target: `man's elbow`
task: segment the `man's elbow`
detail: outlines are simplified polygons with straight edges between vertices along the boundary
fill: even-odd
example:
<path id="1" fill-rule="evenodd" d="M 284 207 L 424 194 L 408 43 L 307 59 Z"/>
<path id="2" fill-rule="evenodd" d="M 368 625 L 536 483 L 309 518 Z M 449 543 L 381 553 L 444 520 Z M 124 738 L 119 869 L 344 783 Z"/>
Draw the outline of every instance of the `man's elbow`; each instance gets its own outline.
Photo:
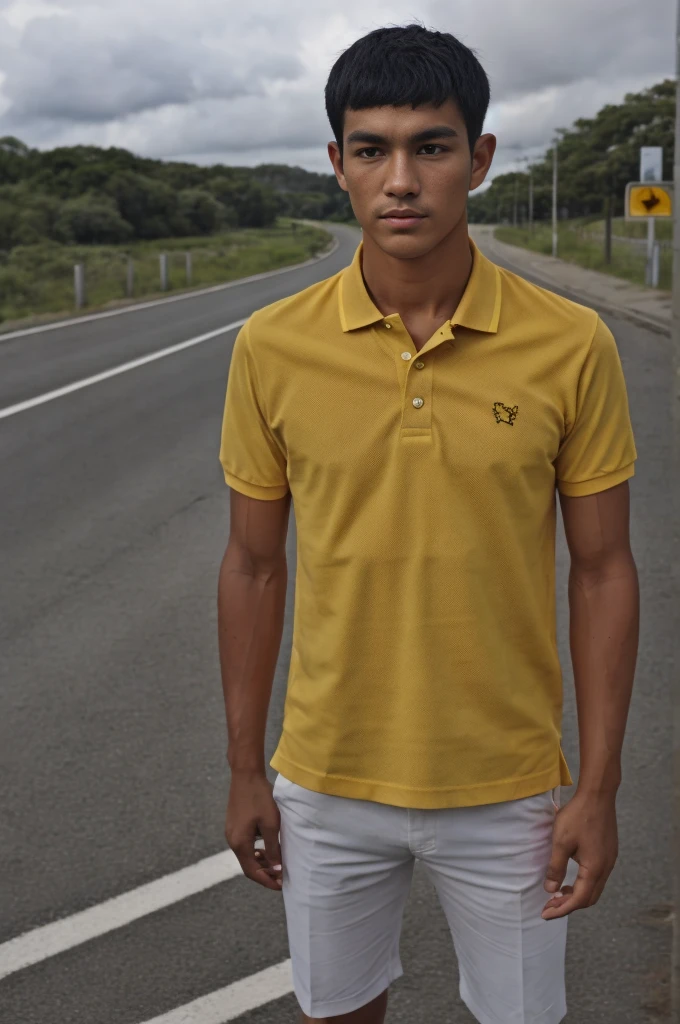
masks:
<path id="1" fill-rule="evenodd" d="M 248 576 L 261 582 L 267 583 L 287 575 L 287 564 L 285 548 L 276 548 L 272 550 L 258 550 L 243 544 L 236 537 L 230 536 L 220 568 L 220 579 L 233 573 Z"/>
<path id="2" fill-rule="evenodd" d="M 572 556 L 570 568 L 570 582 L 579 586 L 584 589 L 589 589 L 619 580 L 623 584 L 631 584 L 637 587 L 638 583 L 637 568 L 634 557 L 629 545 L 624 545 L 611 550 L 605 550 L 590 554 L 586 557 L 576 557 Z"/>

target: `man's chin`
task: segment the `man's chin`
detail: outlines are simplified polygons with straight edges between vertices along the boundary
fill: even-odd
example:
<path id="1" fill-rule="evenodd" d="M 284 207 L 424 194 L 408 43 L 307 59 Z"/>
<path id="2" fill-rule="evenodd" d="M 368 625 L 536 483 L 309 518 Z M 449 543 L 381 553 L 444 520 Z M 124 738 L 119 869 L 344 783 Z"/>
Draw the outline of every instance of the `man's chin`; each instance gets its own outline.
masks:
<path id="1" fill-rule="evenodd" d="M 437 245 L 436 241 L 418 233 L 405 232 L 401 234 L 383 230 L 370 235 L 374 242 L 384 253 L 398 259 L 413 259 L 421 257 L 430 252 Z"/>

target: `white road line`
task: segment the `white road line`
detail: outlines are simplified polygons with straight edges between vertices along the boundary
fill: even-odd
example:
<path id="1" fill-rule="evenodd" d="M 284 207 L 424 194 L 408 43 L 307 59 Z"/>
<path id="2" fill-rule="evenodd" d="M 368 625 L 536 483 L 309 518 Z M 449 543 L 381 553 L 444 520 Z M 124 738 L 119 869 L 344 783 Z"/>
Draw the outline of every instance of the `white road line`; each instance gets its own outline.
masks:
<path id="1" fill-rule="evenodd" d="M 239 328 L 246 322 L 246 318 L 224 326 L 212 331 L 128 362 L 100 373 L 0 410 L 0 420 L 12 416 L 81 389 L 88 387 L 112 377 L 129 371 L 151 362 L 171 355 L 207 341 L 231 330 Z"/>
<path id="2" fill-rule="evenodd" d="M 333 254 L 340 245 L 337 237 L 328 251 L 317 257 L 313 257 L 301 263 L 235 280 L 229 282 L 187 292 L 165 298 L 134 304 L 115 310 L 81 316 L 66 320 L 0 334 L 0 343 L 12 339 L 63 328 L 153 307 L 169 303 L 189 299 L 289 272 L 320 262 Z"/>
<path id="3" fill-rule="evenodd" d="M 0 945 L 0 979 L 8 975 L 97 937 L 124 926 L 136 920 L 243 873 L 233 851 L 226 850 L 165 876 L 63 919 L 31 930 Z"/>
<path id="4" fill-rule="evenodd" d="M 166 1013 L 143 1022 L 143 1024 L 224 1024 L 242 1014 L 293 992 L 291 961 L 288 959 L 174 1009 Z"/>

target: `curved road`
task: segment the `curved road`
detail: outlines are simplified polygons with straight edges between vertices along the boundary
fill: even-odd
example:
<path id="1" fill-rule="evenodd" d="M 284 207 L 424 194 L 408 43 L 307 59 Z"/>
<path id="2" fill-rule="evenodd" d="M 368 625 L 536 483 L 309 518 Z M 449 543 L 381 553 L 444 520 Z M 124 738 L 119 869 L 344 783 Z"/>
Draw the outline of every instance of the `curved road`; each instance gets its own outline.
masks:
<path id="1" fill-rule="evenodd" d="M 3 881 L 0 929 L 0 1021 L 7 1024 L 215 1024 L 238 1018 L 255 1023 L 295 1021 L 282 900 L 235 873 L 222 834 L 228 775 L 216 642 L 215 581 L 228 530 L 228 497 L 217 459 L 224 392 L 235 328 L 183 350 L 0 420 L 2 591 L 0 621 L 0 876 Z M 568 1021 L 577 1024 L 640 1024 L 663 1021 L 668 947 L 671 586 L 667 555 L 671 511 L 664 490 L 670 462 L 670 341 L 607 316 L 620 347 L 628 381 L 640 460 L 633 492 L 633 535 L 644 594 L 643 636 L 619 799 L 620 861 L 600 905 L 572 917 L 568 947 Z M 0 338 L 0 410 L 243 319 L 253 310 L 332 274 L 350 261 L 360 234 L 336 224 L 337 251 L 315 264 L 216 292 L 18 338 Z M 401 936 L 405 976 L 392 987 L 388 1022 L 471 1022 L 458 998 L 456 965 L 446 924 L 428 880 L 417 869 Z M 567 643 L 566 552 L 559 539 L 559 624 L 566 693 L 565 750 L 574 774 L 578 770 L 575 717 Z M 280 731 L 291 631 L 293 579 L 269 721 L 266 756 L 270 757 Z M 294 566 L 295 527 L 289 537 L 289 556 Z"/>

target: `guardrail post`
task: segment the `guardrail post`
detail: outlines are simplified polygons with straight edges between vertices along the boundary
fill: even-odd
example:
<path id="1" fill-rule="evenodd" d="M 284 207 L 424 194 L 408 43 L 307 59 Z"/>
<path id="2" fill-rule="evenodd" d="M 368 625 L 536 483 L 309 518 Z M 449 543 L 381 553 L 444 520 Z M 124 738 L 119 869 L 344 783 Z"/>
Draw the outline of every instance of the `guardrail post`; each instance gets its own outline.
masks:
<path id="1" fill-rule="evenodd" d="M 186 252 L 186 277 L 187 285 L 191 285 L 192 275 L 192 256 L 191 252 Z"/>
<path id="2" fill-rule="evenodd" d="M 160 255 L 160 268 L 161 286 L 161 290 L 165 291 L 168 287 L 168 258 L 166 253 Z"/>
<path id="3" fill-rule="evenodd" d="M 75 303 L 76 309 L 80 309 L 86 304 L 85 283 L 85 271 L 84 264 L 76 264 L 74 267 L 74 277 Z"/>

